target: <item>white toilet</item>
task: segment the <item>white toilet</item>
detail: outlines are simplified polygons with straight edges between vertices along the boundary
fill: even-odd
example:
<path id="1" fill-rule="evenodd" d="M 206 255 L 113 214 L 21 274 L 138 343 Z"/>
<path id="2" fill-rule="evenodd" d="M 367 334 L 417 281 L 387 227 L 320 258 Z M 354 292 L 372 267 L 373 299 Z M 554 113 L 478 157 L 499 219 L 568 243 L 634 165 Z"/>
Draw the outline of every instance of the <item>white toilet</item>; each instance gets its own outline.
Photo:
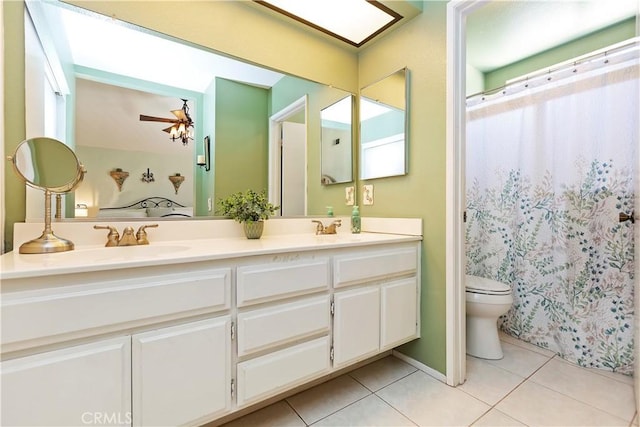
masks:
<path id="1" fill-rule="evenodd" d="M 497 318 L 508 311 L 513 303 L 513 299 L 510 286 L 504 283 L 489 279 L 471 275 L 466 275 L 466 351 L 468 355 L 486 359 L 502 359 L 503 353 L 498 335 Z"/>

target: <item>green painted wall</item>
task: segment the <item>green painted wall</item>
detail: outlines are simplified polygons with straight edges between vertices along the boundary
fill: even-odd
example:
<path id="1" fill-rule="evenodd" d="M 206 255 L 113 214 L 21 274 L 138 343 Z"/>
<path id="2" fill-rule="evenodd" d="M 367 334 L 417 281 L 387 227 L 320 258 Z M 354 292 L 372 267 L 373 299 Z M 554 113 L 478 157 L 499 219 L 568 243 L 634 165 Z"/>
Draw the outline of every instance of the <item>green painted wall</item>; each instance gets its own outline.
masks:
<path id="1" fill-rule="evenodd" d="M 215 120 L 216 124 L 215 137 L 212 143 L 212 148 L 215 152 L 214 172 L 215 176 L 215 188 L 214 192 L 216 201 L 238 191 L 245 191 L 249 189 L 260 191 L 268 189 L 268 122 L 266 118 L 268 114 L 268 90 L 220 78 L 216 78 Z"/>
<path id="2" fill-rule="evenodd" d="M 308 95 L 307 128 L 307 179 L 308 215 L 325 215 L 327 206 L 334 206 L 334 215 L 350 215 L 350 208 L 342 203 L 345 193 L 344 188 L 354 183 L 337 184 L 326 186 L 321 185 L 321 126 L 320 111 L 326 107 L 349 95 L 349 92 L 290 76 L 285 76 L 271 89 L 271 96 L 270 115 L 274 114 L 283 109 L 306 94 Z M 352 164 L 355 171 L 355 159 Z"/>
<path id="3" fill-rule="evenodd" d="M 408 68 L 410 73 L 409 110 L 409 173 L 405 176 L 385 178 L 360 182 L 374 185 L 374 206 L 361 206 L 361 215 L 366 216 L 413 217 L 422 218 L 425 237 L 422 244 L 421 325 L 422 339 L 414 341 L 401 347 L 401 352 L 445 374 L 446 368 L 446 327 L 445 323 L 446 305 L 445 257 L 446 245 L 445 227 L 446 115 L 446 1 L 426 1 L 423 13 L 361 51 L 359 58 L 359 87 L 364 87 L 404 67 Z"/>
<path id="4" fill-rule="evenodd" d="M 4 38 L 4 115 L 4 152 L 5 156 L 13 155 L 18 144 L 26 138 L 25 118 L 25 65 L 24 42 L 24 2 L 3 2 Z M 11 251 L 13 238 L 13 223 L 24 221 L 25 215 L 26 193 L 25 186 L 15 173 L 12 167 L 6 163 L 4 173 L 5 197 L 3 201 L 5 210 L 4 247 Z"/>
<path id="5" fill-rule="evenodd" d="M 485 73 L 484 87 L 486 91 L 504 86 L 507 81 L 550 66 L 569 60 L 630 38 L 635 37 L 635 18 L 630 18 L 619 23 L 593 33 L 571 42 L 566 43 L 554 48 L 501 68 Z"/>

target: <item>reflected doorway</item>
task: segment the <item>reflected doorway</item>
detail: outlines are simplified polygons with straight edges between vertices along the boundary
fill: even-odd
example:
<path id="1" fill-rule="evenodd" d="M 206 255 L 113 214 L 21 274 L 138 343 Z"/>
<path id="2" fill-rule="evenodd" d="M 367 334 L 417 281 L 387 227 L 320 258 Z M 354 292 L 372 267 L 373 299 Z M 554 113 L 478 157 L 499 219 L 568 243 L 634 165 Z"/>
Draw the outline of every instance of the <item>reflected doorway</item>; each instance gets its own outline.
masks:
<path id="1" fill-rule="evenodd" d="M 282 216 L 305 216 L 307 211 L 307 134 L 306 129 L 307 117 L 307 96 L 305 95 L 270 117 L 269 136 L 269 201 L 280 207 L 278 214 Z"/>

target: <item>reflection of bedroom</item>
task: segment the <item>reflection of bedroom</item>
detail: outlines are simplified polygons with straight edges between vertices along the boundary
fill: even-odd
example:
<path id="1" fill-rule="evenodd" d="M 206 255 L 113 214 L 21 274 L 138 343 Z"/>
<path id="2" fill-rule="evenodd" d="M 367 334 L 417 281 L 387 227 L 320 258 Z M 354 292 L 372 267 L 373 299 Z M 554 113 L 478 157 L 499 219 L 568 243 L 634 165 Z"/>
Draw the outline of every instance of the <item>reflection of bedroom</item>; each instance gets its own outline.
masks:
<path id="1" fill-rule="evenodd" d="M 167 127 L 166 123 L 139 121 L 140 114 L 169 118 L 173 117 L 171 110 L 180 109 L 182 101 L 174 97 L 167 97 L 83 79 L 76 79 L 76 153 L 88 172 L 76 192 L 76 203 L 88 205 L 88 217 L 109 216 L 109 210 L 98 211 L 98 206 L 102 208 L 124 207 L 149 197 L 163 197 L 175 202 L 181 213 L 193 212 L 195 183 L 193 179 L 195 166 L 194 140 L 184 146 L 180 140 L 172 141 L 163 129 Z M 168 212 L 138 207 L 138 210 L 129 209 L 132 216 L 163 216 Z M 130 174 L 120 189 L 109 173 L 117 167 Z M 168 177 L 177 174 L 185 177 L 177 191 Z M 141 179 L 148 169 L 155 179 L 149 183 Z M 194 106 L 190 101 L 190 112 L 195 115 Z"/>

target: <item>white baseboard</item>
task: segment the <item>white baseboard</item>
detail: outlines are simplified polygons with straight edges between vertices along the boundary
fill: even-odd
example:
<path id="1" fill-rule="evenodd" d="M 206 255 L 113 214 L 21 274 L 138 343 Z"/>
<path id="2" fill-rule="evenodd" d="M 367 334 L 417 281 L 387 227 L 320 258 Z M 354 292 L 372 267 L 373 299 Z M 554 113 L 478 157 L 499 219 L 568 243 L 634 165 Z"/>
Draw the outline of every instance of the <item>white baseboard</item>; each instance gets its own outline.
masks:
<path id="1" fill-rule="evenodd" d="M 438 371 L 406 355 L 395 350 L 393 350 L 392 355 L 422 371 L 436 379 L 446 384 L 446 376 Z"/>

